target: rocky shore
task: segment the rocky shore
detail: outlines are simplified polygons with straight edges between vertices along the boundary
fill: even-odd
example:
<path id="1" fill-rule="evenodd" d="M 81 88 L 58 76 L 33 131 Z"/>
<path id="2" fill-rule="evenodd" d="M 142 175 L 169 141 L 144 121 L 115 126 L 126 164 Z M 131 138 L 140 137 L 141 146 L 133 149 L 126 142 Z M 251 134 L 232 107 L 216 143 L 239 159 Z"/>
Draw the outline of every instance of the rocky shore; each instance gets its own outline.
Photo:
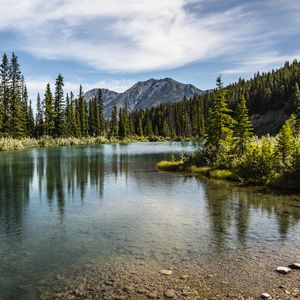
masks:
<path id="1" fill-rule="evenodd" d="M 223 260 L 218 261 L 208 258 L 204 261 L 182 261 L 173 265 L 154 261 L 145 261 L 141 259 L 117 259 L 100 266 L 96 264 L 87 264 L 71 274 L 65 274 L 57 275 L 48 282 L 44 282 L 40 287 L 41 292 L 40 299 L 92 299 L 117 300 L 130 299 L 134 300 L 151 299 L 205 299 L 209 300 L 226 299 L 300 299 L 300 272 L 297 268 L 297 264 L 285 274 L 277 270 L 277 266 L 272 266 L 269 262 L 241 257 L 228 257 Z"/>

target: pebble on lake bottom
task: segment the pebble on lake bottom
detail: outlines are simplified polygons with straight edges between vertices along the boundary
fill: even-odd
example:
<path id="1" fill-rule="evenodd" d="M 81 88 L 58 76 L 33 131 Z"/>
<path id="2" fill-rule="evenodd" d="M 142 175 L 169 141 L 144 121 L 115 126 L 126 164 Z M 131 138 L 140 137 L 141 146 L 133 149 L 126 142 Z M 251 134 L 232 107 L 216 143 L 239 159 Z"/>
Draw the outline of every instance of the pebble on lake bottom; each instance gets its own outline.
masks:
<path id="1" fill-rule="evenodd" d="M 300 263 L 294 263 L 290 265 L 289 264 L 289 268 L 294 269 L 300 269 Z"/>
<path id="2" fill-rule="evenodd" d="M 163 275 L 168 276 L 172 275 L 173 271 L 169 269 L 163 269 L 159 272 Z"/>
<path id="3" fill-rule="evenodd" d="M 266 293 L 262 293 L 264 294 L 261 294 L 261 299 L 270 299 L 271 298 L 270 294 Z"/>
<path id="4" fill-rule="evenodd" d="M 284 267 L 277 267 L 276 271 L 279 273 L 283 274 L 287 274 L 292 270 L 290 268 Z"/>

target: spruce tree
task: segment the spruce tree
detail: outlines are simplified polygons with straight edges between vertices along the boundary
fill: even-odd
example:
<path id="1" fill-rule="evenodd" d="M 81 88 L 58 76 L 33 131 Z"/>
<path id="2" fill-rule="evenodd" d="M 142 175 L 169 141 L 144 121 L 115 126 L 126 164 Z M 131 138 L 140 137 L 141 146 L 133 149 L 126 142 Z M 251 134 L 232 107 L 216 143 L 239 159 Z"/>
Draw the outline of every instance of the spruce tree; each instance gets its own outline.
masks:
<path id="1" fill-rule="evenodd" d="M 118 107 L 114 106 L 111 113 L 110 131 L 110 136 L 113 137 L 117 137 L 118 135 L 118 125 L 117 112 L 117 108 Z"/>
<path id="2" fill-rule="evenodd" d="M 103 99 L 102 90 L 99 88 L 97 92 L 97 100 L 98 110 L 97 108 L 98 113 L 97 122 L 97 127 L 99 123 L 99 126 L 98 135 L 104 136 L 105 134 L 105 123 L 104 112 L 104 108 Z"/>
<path id="3" fill-rule="evenodd" d="M 43 104 L 44 108 L 44 120 L 45 134 L 48 135 L 52 136 L 54 135 L 55 123 L 54 125 L 55 115 L 55 111 L 53 98 L 50 85 L 49 82 L 46 87 Z"/>
<path id="4" fill-rule="evenodd" d="M 253 126 L 249 116 L 249 113 L 247 108 L 246 101 L 244 96 L 242 96 L 238 104 L 237 109 L 237 122 L 235 128 L 235 134 L 236 150 L 238 154 L 243 154 L 246 148 L 246 145 L 250 139 L 253 135 Z"/>
<path id="5" fill-rule="evenodd" d="M 33 113 L 32 105 L 32 101 L 30 99 L 28 107 L 28 119 L 27 123 L 28 129 L 28 133 L 30 137 L 34 137 L 36 130 L 35 125 L 35 121 Z"/>
<path id="6" fill-rule="evenodd" d="M 7 55 L 6 56 L 5 52 L 2 58 L 2 62 L 0 68 L 1 83 L 0 86 L 0 101 L 2 109 L 1 119 L 2 127 L 2 133 L 7 136 L 10 132 L 11 109 L 10 97 L 9 80 L 9 63 Z"/>
<path id="7" fill-rule="evenodd" d="M 54 105 L 55 116 L 54 123 L 54 132 L 55 136 L 62 136 L 65 134 L 66 126 L 65 121 L 66 123 L 65 114 L 65 110 L 64 95 L 63 88 L 64 84 L 63 82 L 63 78 L 61 74 L 59 74 L 56 80 L 55 84 Z"/>
<path id="8" fill-rule="evenodd" d="M 207 144 L 217 150 L 219 149 L 220 143 L 221 140 L 225 140 L 232 135 L 233 131 L 232 130 L 233 124 L 235 123 L 233 119 L 230 115 L 232 111 L 228 106 L 228 101 L 226 98 L 226 91 L 223 87 L 223 84 L 220 76 L 217 79 L 217 89 L 215 93 L 212 107 L 209 112 L 209 124 L 207 136 Z"/>
<path id="9" fill-rule="evenodd" d="M 25 110 L 25 105 L 23 101 L 23 94 L 22 94 L 24 86 L 24 81 L 20 69 L 17 56 L 13 52 L 11 59 L 9 67 L 10 96 L 11 106 L 11 114 L 10 131 L 10 135 L 16 138 L 23 138 L 26 134 L 26 117 L 27 107 Z"/>
<path id="10" fill-rule="evenodd" d="M 85 137 L 88 136 L 88 112 L 86 99 L 85 99 L 83 91 L 81 84 L 80 86 L 78 100 L 78 109 L 79 117 L 80 129 L 81 135 Z"/>
<path id="11" fill-rule="evenodd" d="M 277 148 L 280 160 L 283 165 L 286 166 L 289 164 L 291 156 L 293 151 L 294 143 L 293 133 L 291 125 L 289 121 L 288 119 L 282 127 L 278 135 L 278 141 Z"/>
<path id="12" fill-rule="evenodd" d="M 70 122 L 69 120 L 70 126 L 70 135 L 77 137 L 81 136 L 80 135 L 79 120 L 77 107 L 76 102 L 78 102 L 74 99 L 74 95 L 72 91 L 70 94 Z"/>
<path id="13" fill-rule="evenodd" d="M 44 133 L 44 112 L 43 107 L 41 101 L 40 95 L 38 92 L 37 99 L 37 104 L 36 111 L 37 109 L 36 118 L 36 137 L 41 137 Z"/>

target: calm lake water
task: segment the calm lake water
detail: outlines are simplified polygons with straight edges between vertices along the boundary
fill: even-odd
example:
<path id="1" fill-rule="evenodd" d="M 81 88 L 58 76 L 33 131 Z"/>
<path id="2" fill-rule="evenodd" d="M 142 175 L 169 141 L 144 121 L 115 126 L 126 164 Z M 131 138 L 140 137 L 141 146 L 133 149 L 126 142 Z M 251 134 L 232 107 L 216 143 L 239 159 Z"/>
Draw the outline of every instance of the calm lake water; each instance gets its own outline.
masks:
<path id="1" fill-rule="evenodd" d="M 188 143 L 139 143 L 126 145 L 108 145 L 81 147 L 64 147 L 60 148 L 0 153 L 0 299 L 20 299 L 31 298 L 30 293 L 38 282 L 65 271 L 73 266 L 95 261 L 105 261 L 119 257 L 139 257 L 145 260 L 177 261 L 187 257 L 196 257 L 208 255 L 222 256 L 231 253 L 273 253 L 288 253 L 292 255 L 299 255 L 300 235 L 300 198 L 295 195 L 288 195 L 265 192 L 261 189 L 240 187 L 235 184 L 157 171 L 155 164 L 160 160 L 195 150 L 195 145 Z"/>

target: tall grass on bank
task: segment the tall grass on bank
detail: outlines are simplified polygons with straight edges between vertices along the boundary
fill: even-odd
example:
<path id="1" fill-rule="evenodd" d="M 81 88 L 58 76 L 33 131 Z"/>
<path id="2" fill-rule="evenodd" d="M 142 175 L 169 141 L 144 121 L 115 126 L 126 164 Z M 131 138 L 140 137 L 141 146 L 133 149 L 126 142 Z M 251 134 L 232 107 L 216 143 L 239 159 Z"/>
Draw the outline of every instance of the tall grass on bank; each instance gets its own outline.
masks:
<path id="1" fill-rule="evenodd" d="M 54 138 L 45 136 L 39 139 L 27 138 L 20 139 L 6 138 L 0 138 L 0 151 L 4 151 L 19 150 L 32 148 L 47 147 L 69 146 L 84 145 L 89 145 L 109 143 L 111 141 L 104 137 L 99 137 L 77 138 Z"/>
<path id="2" fill-rule="evenodd" d="M 124 139 L 119 139 L 115 137 L 108 138 L 103 136 L 95 137 L 85 137 L 79 138 L 73 137 L 59 138 L 55 138 L 48 136 L 44 136 L 38 139 L 32 138 L 17 139 L 6 137 L 0 138 L 0 151 L 7 151 L 27 149 L 34 148 L 51 147 L 68 146 L 93 145 L 100 144 L 114 144 L 112 143 L 126 144 L 136 142 L 152 142 L 175 141 L 189 141 L 192 139 L 178 139 L 165 138 L 158 136 L 145 137 L 143 136 L 131 136 Z"/>

